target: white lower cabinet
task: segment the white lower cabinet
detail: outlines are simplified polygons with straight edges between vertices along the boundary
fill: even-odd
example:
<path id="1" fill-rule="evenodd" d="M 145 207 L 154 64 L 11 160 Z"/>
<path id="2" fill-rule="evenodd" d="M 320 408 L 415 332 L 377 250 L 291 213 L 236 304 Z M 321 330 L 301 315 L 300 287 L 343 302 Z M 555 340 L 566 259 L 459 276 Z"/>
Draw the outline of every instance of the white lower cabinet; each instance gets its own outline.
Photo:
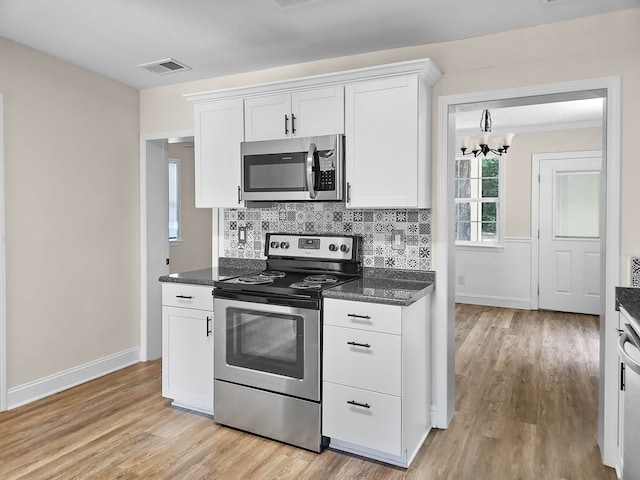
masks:
<path id="1" fill-rule="evenodd" d="M 163 287 L 162 330 L 162 395 L 173 400 L 173 405 L 213 415 L 213 318 L 212 287 L 181 284 L 171 284 L 165 283 Z"/>
<path id="2" fill-rule="evenodd" d="M 330 438 L 330 447 L 408 468 L 431 428 L 430 359 L 430 296 L 425 296 L 409 306 L 399 306 L 334 299 L 324 299 L 323 352 L 323 435 Z"/>

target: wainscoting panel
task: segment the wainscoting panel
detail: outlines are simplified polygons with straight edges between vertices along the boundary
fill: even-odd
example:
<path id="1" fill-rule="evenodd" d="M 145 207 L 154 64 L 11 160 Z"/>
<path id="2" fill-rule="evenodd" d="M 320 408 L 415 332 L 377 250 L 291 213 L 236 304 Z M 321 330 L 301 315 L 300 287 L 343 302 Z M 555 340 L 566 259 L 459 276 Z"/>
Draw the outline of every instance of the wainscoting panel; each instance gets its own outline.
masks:
<path id="1" fill-rule="evenodd" d="M 532 243 L 531 238 L 522 238 L 510 237 L 504 239 L 504 248 L 478 247 L 456 247 L 455 269 L 456 273 L 455 301 L 461 303 L 523 309 L 532 309 L 531 267 Z"/>

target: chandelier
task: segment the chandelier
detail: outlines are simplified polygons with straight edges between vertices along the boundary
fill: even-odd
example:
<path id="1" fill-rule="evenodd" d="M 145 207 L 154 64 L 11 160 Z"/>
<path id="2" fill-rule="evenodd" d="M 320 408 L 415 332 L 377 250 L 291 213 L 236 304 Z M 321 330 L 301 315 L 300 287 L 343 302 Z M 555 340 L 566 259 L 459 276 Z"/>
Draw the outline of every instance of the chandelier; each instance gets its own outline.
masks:
<path id="1" fill-rule="evenodd" d="M 480 130 L 481 136 L 477 137 L 463 137 L 461 141 L 461 145 L 460 149 L 463 155 L 473 155 L 476 157 L 481 154 L 486 157 L 490 152 L 500 156 L 508 150 L 511 145 L 511 141 L 516 134 L 510 133 L 499 135 L 491 135 L 491 127 L 492 125 L 490 111 L 486 109 L 482 111 L 480 125 Z"/>

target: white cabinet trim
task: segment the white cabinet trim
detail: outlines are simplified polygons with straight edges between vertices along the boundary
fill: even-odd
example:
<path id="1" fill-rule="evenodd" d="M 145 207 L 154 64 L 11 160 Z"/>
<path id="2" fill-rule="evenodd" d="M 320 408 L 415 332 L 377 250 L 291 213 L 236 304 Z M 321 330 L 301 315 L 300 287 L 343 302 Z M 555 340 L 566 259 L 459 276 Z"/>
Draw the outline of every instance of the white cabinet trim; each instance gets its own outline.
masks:
<path id="1" fill-rule="evenodd" d="M 242 98 L 255 95 L 261 95 L 267 93 L 276 93 L 318 86 L 352 82 L 367 79 L 371 79 L 410 73 L 420 74 L 428 85 L 433 86 L 443 75 L 429 58 L 421 59 L 394 63 L 378 66 L 367 67 L 292 79 L 282 80 L 255 85 L 188 94 L 182 95 L 190 102 L 197 103 L 221 99 L 238 97 Z"/>

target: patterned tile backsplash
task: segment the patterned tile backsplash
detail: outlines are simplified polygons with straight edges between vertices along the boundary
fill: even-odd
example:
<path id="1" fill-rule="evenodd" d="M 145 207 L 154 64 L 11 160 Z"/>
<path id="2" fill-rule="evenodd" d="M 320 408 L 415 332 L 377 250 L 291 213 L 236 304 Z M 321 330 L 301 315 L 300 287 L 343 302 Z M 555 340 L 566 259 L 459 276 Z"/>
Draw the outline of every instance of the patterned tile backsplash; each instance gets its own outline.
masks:
<path id="1" fill-rule="evenodd" d="M 387 210 L 346 209 L 344 204 L 339 203 L 321 202 L 297 203 L 274 203 L 270 208 L 224 209 L 224 257 L 264 259 L 264 243 L 266 233 L 271 232 L 359 235 L 363 237 L 363 266 L 368 267 L 420 270 L 431 270 L 431 213 L 430 209 Z M 405 237 L 404 249 L 398 250 L 392 248 L 392 230 L 403 230 Z M 246 244 L 238 244 L 238 227 L 246 227 L 247 239 Z"/>

